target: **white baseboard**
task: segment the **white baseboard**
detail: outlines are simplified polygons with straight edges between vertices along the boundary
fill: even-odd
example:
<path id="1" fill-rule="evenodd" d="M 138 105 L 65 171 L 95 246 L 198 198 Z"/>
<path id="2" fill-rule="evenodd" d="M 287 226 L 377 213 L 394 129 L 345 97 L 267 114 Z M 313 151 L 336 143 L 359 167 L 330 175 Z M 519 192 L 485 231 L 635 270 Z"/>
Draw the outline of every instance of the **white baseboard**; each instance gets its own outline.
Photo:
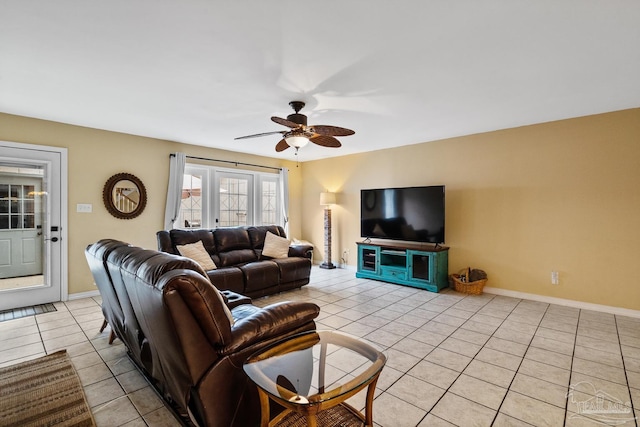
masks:
<path id="1" fill-rule="evenodd" d="M 89 291 L 77 293 L 69 294 L 68 296 L 68 300 L 74 300 L 92 297 L 98 296 L 100 295 L 99 290 L 92 290 L 94 291 Z"/>
<path id="2" fill-rule="evenodd" d="M 640 318 L 640 311 L 636 310 L 617 307 L 591 303 L 540 295 L 492 287 L 485 287 L 484 292 L 486 293 L 536 301 L 581 309 L 597 311 L 617 315 Z"/>

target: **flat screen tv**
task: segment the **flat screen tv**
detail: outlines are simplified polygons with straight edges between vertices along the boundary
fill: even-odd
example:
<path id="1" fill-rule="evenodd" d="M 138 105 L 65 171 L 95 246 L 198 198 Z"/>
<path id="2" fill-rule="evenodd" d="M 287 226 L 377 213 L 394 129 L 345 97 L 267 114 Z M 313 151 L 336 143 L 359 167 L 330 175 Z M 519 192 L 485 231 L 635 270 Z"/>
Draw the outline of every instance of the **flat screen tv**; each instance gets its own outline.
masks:
<path id="1" fill-rule="evenodd" d="M 438 244 L 445 242 L 445 189 L 444 185 L 432 186 L 374 189 L 361 189 L 361 236 L 365 238 L 373 238 L 422 242 Z"/>

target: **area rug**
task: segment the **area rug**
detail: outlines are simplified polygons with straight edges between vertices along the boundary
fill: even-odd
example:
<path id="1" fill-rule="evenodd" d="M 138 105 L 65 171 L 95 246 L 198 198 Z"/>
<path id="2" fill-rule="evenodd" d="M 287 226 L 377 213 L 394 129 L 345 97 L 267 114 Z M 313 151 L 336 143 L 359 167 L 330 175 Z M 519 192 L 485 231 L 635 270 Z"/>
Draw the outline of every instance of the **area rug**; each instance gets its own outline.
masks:
<path id="1" fill-rule="evenodd" d="M 6 367 L 0 369 L 0 426 L 96 426 L 87 402 L 83 389 L 77 374 L 66 351 L 66 349 L 58 352 L 33 360 Z"/>

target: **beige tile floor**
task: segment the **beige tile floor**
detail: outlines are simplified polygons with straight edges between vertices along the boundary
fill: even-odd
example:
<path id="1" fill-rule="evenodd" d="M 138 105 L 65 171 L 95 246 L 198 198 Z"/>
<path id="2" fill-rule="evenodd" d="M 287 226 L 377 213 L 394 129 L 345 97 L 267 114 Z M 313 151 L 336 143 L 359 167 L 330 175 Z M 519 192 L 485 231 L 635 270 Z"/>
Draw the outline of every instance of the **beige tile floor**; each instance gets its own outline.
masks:
<path id="1" fill-rule="evenodd" d="M 363 338 L 384 351 L 389 359 L 378 382 L 374 410 L 375 424 L 380 427 L 427 426 L 595 426 L 612 425 L 637 426 L 636 416 L 640 415 L 640 319 L 492 295 L 468 296 L 449 291 L 437 294 L 407 287 L 356 278 L 350 270 L 322 270 L 314 267 L 310 285 L 298 290 L 254 301 L 261 306 L 284 299 L 313 301 L 321 305 L 318 329 L 337 329 Z M 102 319 L 98 297 L 55 304 L 59 311 L 0 323 L 0 367 L 66 348 L 76 366 L 98 426 L 170 426 L 179 424 L 127 358 L 119 339 L 111 346 L 107 343 L 109 328 L 98 334 Z M 352 398 L 352 404 L 362 408 L 364 395 Z"/>

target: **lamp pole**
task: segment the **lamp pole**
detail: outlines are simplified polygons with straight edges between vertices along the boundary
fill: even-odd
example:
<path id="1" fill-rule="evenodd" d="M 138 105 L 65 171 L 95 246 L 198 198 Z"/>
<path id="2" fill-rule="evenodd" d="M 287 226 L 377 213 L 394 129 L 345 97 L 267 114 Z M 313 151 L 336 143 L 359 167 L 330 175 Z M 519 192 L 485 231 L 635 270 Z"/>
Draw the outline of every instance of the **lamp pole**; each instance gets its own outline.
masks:
<path id="1" fill-rule="evenodd" d="M 331 261 L 331 209 L 331 205 L 336 203 L 336 198 L 335 193 L 325 192 L 321 193 L 320 204 L 325 206 L 324 211 L 324 260 L 319 267 L 325 269 L 335 269 L 336 267 Z"/>

